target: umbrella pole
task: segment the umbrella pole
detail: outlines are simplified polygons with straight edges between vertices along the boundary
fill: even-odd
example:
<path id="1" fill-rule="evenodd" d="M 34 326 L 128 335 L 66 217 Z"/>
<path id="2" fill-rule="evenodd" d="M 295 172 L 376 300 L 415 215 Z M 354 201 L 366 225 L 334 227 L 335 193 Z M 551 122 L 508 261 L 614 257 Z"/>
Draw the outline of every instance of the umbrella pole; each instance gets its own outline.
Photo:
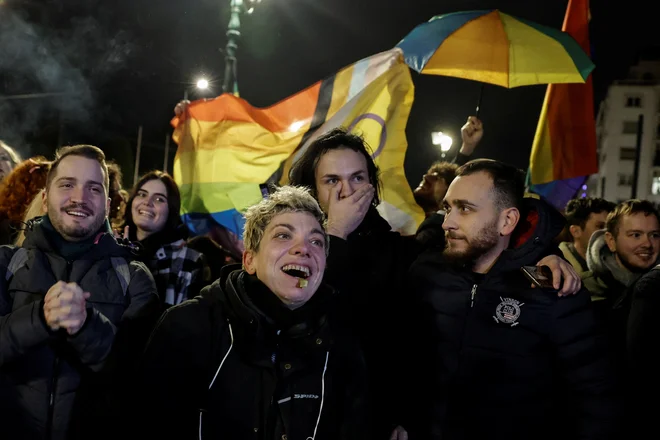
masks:
<path id="1" fill-rule="evenodd" d="M 479 120 L 481 107 L 483 94 L 484 91 L 485 83 L 481 83 L 480 91 L 479 95 L 478 102 L 476 109 L 476 115 L 475 115 Z"/>

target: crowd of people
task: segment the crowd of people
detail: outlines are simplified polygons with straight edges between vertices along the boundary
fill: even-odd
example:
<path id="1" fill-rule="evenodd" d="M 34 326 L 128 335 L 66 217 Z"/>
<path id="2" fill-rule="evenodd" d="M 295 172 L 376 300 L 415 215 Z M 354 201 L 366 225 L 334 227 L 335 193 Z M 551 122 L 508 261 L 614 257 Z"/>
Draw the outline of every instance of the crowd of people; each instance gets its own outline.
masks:
<path id="1" fill-rule="evenodd" d="M 123 190 L 121 169 L 93 145 L 75 145 L 59 149 L 53 161 L 40 156 L 21 161 L 13 151 L 0 156 L 0 289 L 0 427 L 3 439 L 98 439 L 113 438 L 302 440 L 385 439 L 610 439 L 646 437 L 650 428 L 656 386 L 653 341 L 655 294 L 660 278 L 656 266 L 660 249 L 660 217 L 651 202 L 631 200 L 616 204 L 588 197 L 570 201 L 563 214 L 539 198 L 525 193 L 524 173 L 505 162 L 471 158 L 484 133 L 481 121 L 471 116 L 461 130 L 463 143 L 455 161 L 432 164 L 413 194 L 427 216 L 413 237 L 394 232 L 379 213 L 381 177 L 364 139 L 339 127 L 316 137 L 289 172 L 289 185 L 272 189 L 267 197 L 247 210 L 241 250 L 225 231 L 192 238 L 181 220 L 181 199 L 175 179 L 160 170 L 146 173 L 130 191 Z M 520 269 L 540 266 L 549 268 L 551 287 L 539 284 Z"/>

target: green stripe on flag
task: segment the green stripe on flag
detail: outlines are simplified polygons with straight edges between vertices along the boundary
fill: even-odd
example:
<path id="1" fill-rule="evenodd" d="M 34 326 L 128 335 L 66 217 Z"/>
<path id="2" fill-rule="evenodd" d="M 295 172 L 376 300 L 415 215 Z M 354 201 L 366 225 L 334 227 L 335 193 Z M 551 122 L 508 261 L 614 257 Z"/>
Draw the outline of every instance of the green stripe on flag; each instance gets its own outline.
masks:
<path id="1" fill-rule="evenodd" d="M 254 183 L 228 183 L 202 183 L 184 184 L 179 186 L 181 195 L 181 214 L 196 213 L 216 213 L 232 209 L 243 212 L 249 207 L 259 202 L 263 198 L 259 185 Z"/>

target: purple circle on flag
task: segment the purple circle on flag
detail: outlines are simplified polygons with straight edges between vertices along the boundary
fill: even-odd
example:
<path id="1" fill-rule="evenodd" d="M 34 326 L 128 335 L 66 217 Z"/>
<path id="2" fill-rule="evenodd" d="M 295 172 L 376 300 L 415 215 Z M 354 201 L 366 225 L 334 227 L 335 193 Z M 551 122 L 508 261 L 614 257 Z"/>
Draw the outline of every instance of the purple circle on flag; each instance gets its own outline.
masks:
<path id="1" fill-rule="evenodd" d="M 371 113 L 367 113 L 359 116 L 350 124 L 347 130 L 350 132 L 360 121 L 367 119 L 371 119 L 377 122 L 381 127 L 381 131 L 379 144 L 377 149 L 372 155 L 372 159 L 375 159 L 381 153 L 384 148 L 385 144 L 387 140 L 387 131 L 384 119 L 378 115 Z"/>

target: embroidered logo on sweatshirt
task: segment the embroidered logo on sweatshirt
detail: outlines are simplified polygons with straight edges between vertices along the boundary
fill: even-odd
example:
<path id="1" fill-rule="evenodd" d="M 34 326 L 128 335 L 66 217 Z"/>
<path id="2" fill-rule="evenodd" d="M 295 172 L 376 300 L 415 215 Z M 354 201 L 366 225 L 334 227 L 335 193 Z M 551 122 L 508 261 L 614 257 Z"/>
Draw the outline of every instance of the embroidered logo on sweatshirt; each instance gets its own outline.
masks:
<path id="1" fill-rule="evenodd" d="M 500 297 L 501 303 L 496 307 L 495 314 L 493 317 L 497 323 L 502 323 L 510 325 L 512 327 L 518 325 L 517 321 L 520 316 L 521 312 L 521 307 L 525 304 L 511 298 L 504 298 Z"/>

